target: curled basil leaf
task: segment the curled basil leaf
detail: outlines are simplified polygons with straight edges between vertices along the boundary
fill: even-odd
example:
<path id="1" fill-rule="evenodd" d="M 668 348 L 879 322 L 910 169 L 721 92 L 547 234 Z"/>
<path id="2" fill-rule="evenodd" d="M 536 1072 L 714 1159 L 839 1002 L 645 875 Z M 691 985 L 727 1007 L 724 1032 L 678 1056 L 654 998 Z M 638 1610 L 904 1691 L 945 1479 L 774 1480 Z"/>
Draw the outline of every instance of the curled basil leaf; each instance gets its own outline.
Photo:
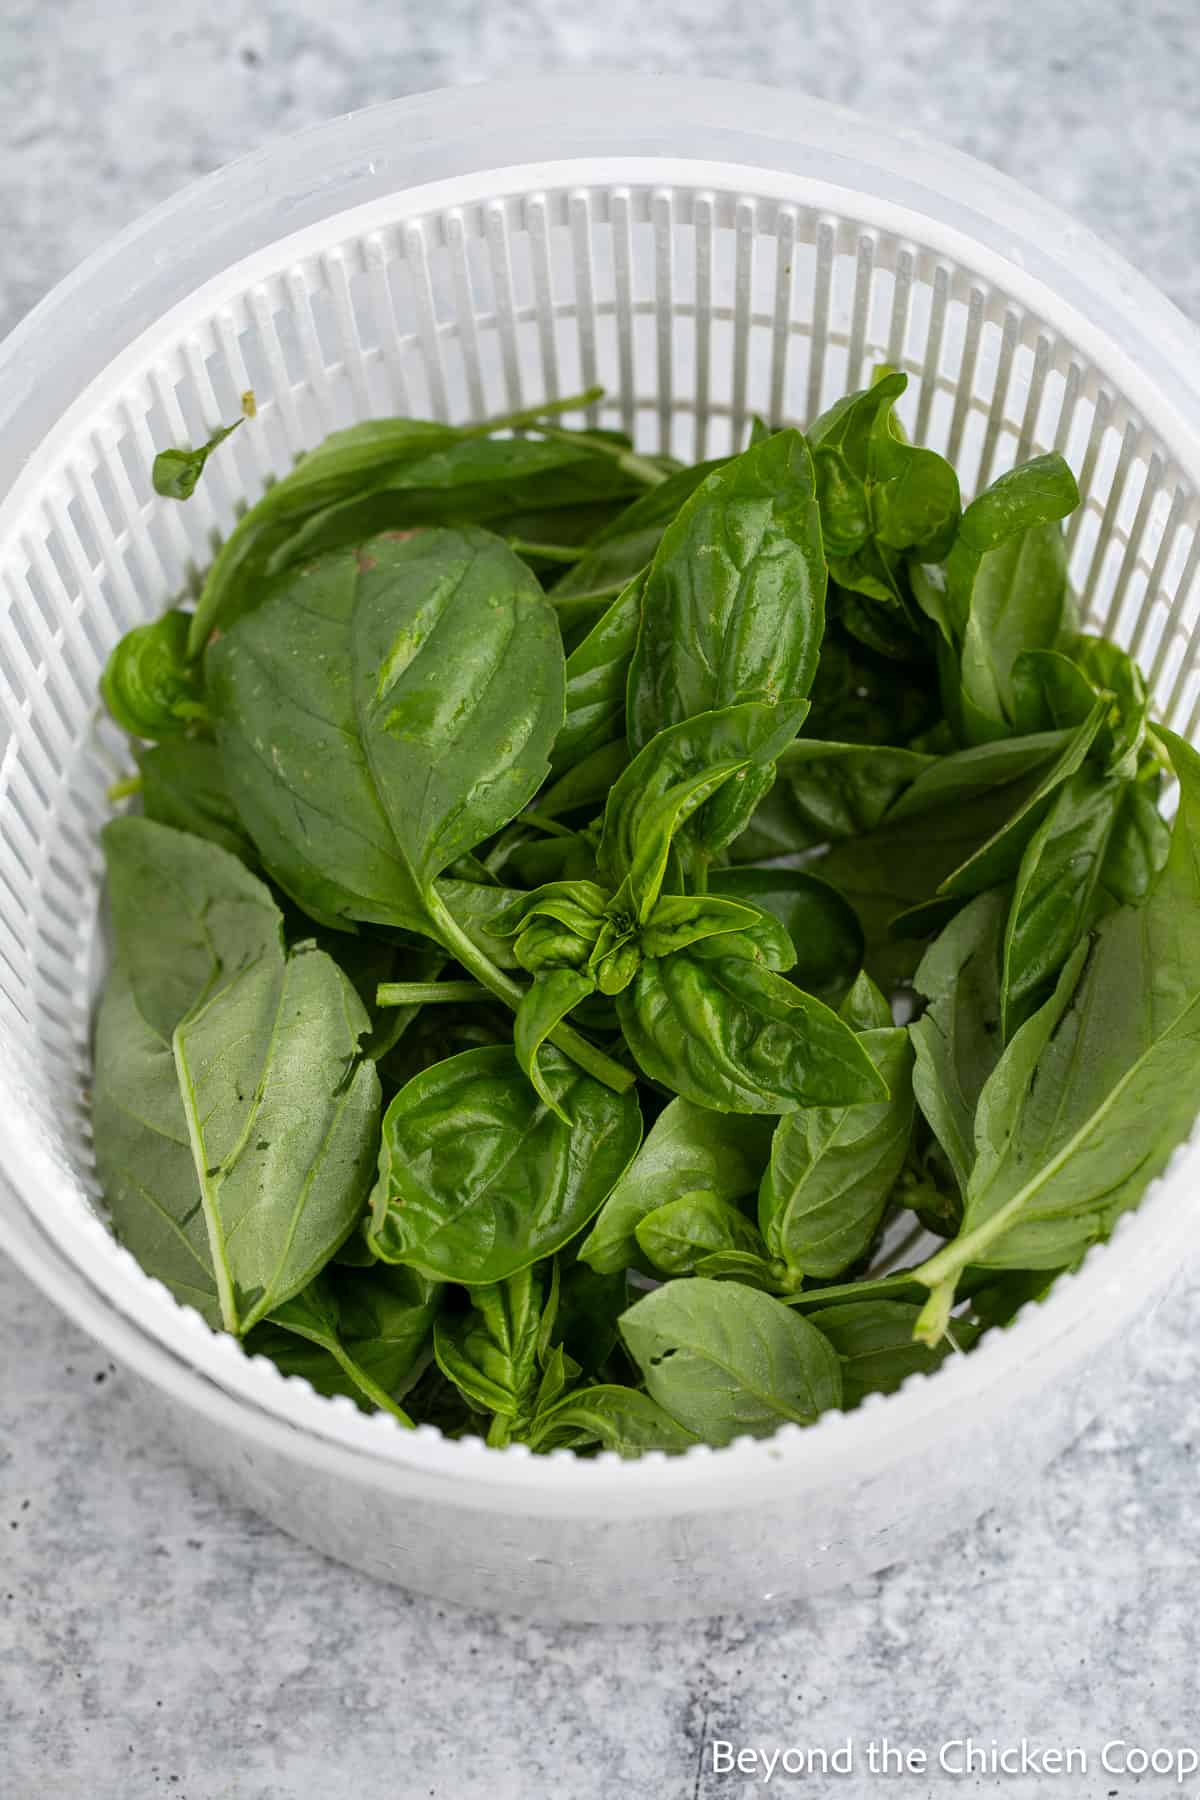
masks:
<path id="1" fill-rule="evenodd" d="M 148 624 L 136 627 L 120 639 L 111 653 L 100 678 L 101 696 L 114 721 L 132 736 L 152 740 L 181 735 L 197 722 L 207 718 L 202 671 L 187 659 L 186 648 L 190 617 L 177 609 Z"/>

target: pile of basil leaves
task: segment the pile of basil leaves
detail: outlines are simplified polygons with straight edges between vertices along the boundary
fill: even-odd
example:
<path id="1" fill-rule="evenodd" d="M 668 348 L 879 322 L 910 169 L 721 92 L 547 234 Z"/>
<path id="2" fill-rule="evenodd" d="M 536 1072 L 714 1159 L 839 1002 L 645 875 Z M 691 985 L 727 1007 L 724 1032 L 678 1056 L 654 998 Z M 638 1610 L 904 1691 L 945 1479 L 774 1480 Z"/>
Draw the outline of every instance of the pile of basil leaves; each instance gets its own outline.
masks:
<path id="1" fill-rule="evenodd" d="M 1121 649 L 1080 632 L 1061 525 L 1080 499 L 1069 468 L 1052 454 L 1007 472 L 963 509 L 952 466 L 906 439 L 893 410 L 906 378 L 886 371 L 801 432 L 756 427 L 744 453 L 691 467 L 637 454 L 619 433 L 565 428 L 555 407 L 467 428 L 407 419 L 376 420 L 331 435 L 242 515 L 195 599 L 119 642 L 101 683 L 109 711 L 134 740 L 140 810 L 103 831 L 115 951 L 95 1034 L 94 1144 L 116 1234 L 179 1299 L 319 1390 L 496 1445 L 667 1452 L 810 1421 L 960 1353 L 1042 1293 L 1132 1206 L 1193 1122 L 1200 1067 L 1200 759 L 1150 719 L 1143 677 Z M 918 1266 L 872 1276 L 882 1234 L 904 1220 L 945 1240 Z M 212 446 L 158 457 L 158 491 L 186 499 Z M 1179 783 L 1174 828 L 1159 809 Z"/>

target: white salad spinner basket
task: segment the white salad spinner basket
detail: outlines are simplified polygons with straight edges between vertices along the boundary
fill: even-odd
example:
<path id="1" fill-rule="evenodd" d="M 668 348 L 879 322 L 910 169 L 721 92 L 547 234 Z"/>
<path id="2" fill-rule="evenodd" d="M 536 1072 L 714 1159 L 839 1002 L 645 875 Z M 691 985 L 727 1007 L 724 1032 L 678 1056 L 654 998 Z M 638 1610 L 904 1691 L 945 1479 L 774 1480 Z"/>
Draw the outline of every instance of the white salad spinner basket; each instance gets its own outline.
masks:
<path id="1" fill-rule="evenodd" d="M 389 104 L 289 139 L 189 189 L 104 249 L 41 304 L 0 351 L 0 1059 L 0 1242 L 58 1304 L 142 1379 L 145 1404 L 227 1490 L 309 1543 L 376 1576 L 459 1602 L 572 1618 L 633 1618 L 751 1608 L 834 1584 L 925 1549 L 1030 1479 L 1110 1399 L 1133 1335 L 1188 1254 L 1200 1223 L 1194 1146 L 1184 1146 L 1108 1246 L 973 1354 L 808 1430 L 632 1462 L 488 1449 L 326 1399 L 206 1327 L 116 1245 L 102 1222 L 89 1142 L 89 1030 L 98 970 L 99 829 L 128 751 L 97 713 L 97 677 L 112 642 L 192 582 L 241 504 L 332 428 L 394 411 L 465 420 L 603 383 L 609 394 L 592 418 L 633 431 L 640 447 L 699 458 L 743 442 L 751 413 L 802 424 L 886 359 L 911 375 L 900 411 L 913 435 L 955 460 L 967 494 L 1016 461 L 1057 447 L 1076 469 L 1085 502 L 1071 522 L 1071 568 L 1091 623 L 1142 660 L 1162 719 L 1194 740 L 1200 718 L 1197 612 L 1200 359 L 1191 327 L 1130 268 L 1078 227 L 986 167 L 795 94 L 717 83 L 620 76 L 470 88 Z M 149 480 L 155 449 L 200 440 L 254 389 L 259 415 L 215 454 L 189 504 L 156 498 Z"/>

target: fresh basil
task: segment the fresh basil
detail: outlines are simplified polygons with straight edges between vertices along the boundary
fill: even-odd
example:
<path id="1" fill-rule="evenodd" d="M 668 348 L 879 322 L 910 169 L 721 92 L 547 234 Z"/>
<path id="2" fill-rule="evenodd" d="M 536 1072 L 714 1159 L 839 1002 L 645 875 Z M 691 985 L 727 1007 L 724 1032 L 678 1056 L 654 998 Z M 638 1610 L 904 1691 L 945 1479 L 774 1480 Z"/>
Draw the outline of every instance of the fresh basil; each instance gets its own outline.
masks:
<path id="1" fill-rule="evenodd" d="M 610 1193 L 578 1253 L 598 1273 L 616 1274 L 634 1265 L 650 1271 L 640 1252 L 636 1228 L 647 1214 L 691 1192 L 704 1191 L 719 1201 L 732 1201 L 754 1193 L 769 1152 L 772 1128 L 766 1119 L 725 1116 L 677 1097 L 659 1115 L 632 1163 Z"/>
<path id="2" fill-rule="evenodd" d="M 114 1230 L 175 1296 L 317 1391 L 445 1433 L 545 1453 L 686 1453 L 891 1394 L 1039 1301 L 1139 1197 L 1191 1124 L 1200 1085 L 1200 755 L 1159 726 L 1143 672 L 1122 645 L 1081 632 L 1061 523 L 1079 499 L 1067 465 L 1050 455 L 1004 474 L 962 511 L 956 471 L 899 425 L 905 376 L 884 367 L 800 432 L 755 418 L 744 452 L 686 469 L 610 428 L 559 423 L 596 393 L 469 425 L 384 418 L 332 434 L 244 512 L 205 577 L 193 614 L 178 605 L 117 643 L 99 684 L 138 768 L 109 791 L 128 811 L 103 832 L 114 952 L 96 1019 L 92 1129 Z M 191 489 L 211 446 L 159 458 L 168 491 Z M 923 1263 L 911 1246 L 928 1230 L 943 1242 Z"/>
<path id="3" fill-rule="evenodd" d="M 627 1349 L 640 1370 L 649 1393 L 669 1415 L 710 1443 L 722 1445 L 741 1435 L 765 1436 L 785 1422 L 810 1424 L 825 1410 L 840 1405 L 842 1394 L 839 1361 L 829 1341 L 803 1317 L 770 1296 L 743 1284 L 696 1277 L 668 1283 L 640 1300 L 621 1317 L 621 1333 Z"/>
<path id="4" fill-rule="evenodd" d="M 456 1055 L 415 1077 L 393 1100 L 384 1119 L 379 1178 L 372 1199 L 371 1245 L 384 1260 L 406 1263 L 430 1277 L 475 1284 L 496 1282 L 561 1249 L 596 1213 L 634 1155 L 641 1137 L 641 1114 L 634 1094 L 615 1095 L 551 1048 L 541 1051 L 541 1077 L 554 1104 L 548 1104 L 532 1090 L 511 1048 L 483 1048 Z"/>

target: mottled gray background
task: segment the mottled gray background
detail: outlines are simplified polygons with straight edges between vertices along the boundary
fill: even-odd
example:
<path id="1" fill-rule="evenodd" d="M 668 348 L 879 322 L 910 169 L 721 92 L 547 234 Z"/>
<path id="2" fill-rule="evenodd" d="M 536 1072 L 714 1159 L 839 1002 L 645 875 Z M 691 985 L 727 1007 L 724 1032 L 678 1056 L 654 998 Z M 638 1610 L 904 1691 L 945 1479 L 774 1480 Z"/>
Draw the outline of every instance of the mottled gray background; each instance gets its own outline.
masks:
<path id="1" fill-rule="evenodd" d="M 1138 1382 L 1051 1471 L 1032 1506 L 995 1512 L 927 1561 L 766 1621 L 619 1630 L 535 1627 L 450 1611 L 366 1584 L 233 1509 L 150 1433 L 122 1376 L 4 1263 L 0 1270 L 0 1800 L 612 1800 L 719 1800 L 778 1790 L 852 1800 L 1000 1791 L 1013 1800 L 1184 1793 L 1166 1778 L 838 1779 L 762 1784 L 711 1774 L 706 1742 L 835 1744 L 850 1734 L 932 1746 L 954 1736 L 1098 1747 L 1119 1736 L 1149 1747 L 1198 1741 L 1196 1582 L 1200 1528 L 1193 1444 L 1200 1432 L 1200 1282 L 1183 1282 L 1145 1340 Z M 905 4 L 627 0 L 301 0 L 177 7 L 150 0 L 0 0 L 0 322 L 5 330 L 96 243 L 189 180 L 271 137 L 344 110 L 432 86 L 542 71 L 634 68 L 749 78 L 804 89 L 939 136 L 998 165 L 1077 213 L 1200 317 L 1200 118 L 1196 103 L 1200 16 L 1196 1 L 910 0 Z"/>

